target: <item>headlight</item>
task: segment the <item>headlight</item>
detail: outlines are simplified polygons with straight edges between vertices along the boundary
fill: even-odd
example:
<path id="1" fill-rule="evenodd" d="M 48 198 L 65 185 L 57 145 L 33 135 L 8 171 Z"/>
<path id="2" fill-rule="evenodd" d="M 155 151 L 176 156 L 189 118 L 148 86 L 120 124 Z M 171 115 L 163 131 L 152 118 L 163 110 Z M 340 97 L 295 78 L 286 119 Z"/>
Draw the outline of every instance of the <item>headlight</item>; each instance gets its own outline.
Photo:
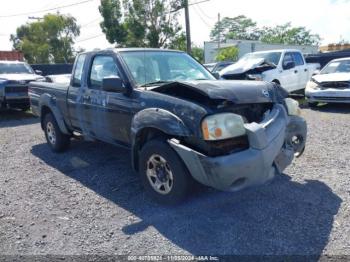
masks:
<path id="1" fill-rule="evenodd" d="M 311 80 L 309 81 L 308 82 L 306 86 L 306 89 L 316 89 L 318 86 L 319 85 L 315 82 Z"/>
<path id="2" fill-rule="evenodd" d="M 205 118 L 202 122 L 202 131 L 204 140 L 221 140 L 240 136 L 245 135 L 246 131 L 245 131 L 243 118 L 239 115 L 231 113 L 219 113 L 221 114 L 212 115 Z"/>
<path id="3" fill-rule="evenodd" d="M 248 74 L 247 76 L 249 77 L 247 78 L 258 81 L 262 81 L 263 79 L 263 75 L 261 74 Z"/>
<path id="4" fill-rule="evenodd" d="M 288 111 L 288 114 L 291 115 L 295 115 L 297 116 L 301 114 L 301 112 L 298 101 L 295 100 L 290 98 L 286 98 L 285 101 Z"/>

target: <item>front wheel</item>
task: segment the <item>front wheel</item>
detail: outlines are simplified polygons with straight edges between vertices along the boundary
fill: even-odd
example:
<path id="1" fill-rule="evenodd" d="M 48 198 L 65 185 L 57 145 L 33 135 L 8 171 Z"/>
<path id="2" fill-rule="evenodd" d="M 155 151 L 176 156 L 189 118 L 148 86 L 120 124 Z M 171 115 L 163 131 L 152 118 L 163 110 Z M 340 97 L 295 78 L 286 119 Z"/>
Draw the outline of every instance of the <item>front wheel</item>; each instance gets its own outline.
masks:
<path id="1" fill-rule="evenodd" d="M 140 170 L 141 180 L 147 194 L 153 199 L 162 204 L 168 204 L 168 205 L 180 203 L 187 197 L 192 184 L 192 179 L 189 174 L 186 167 L 183 162 L 173 149 L 164 141 L 160 140 L 151 140 L 145 144 L 140 153 Z"/>
<path id="2" fill-rule="evenodd" d="M 66 135 L 67 134 L 62 133 L 52 113 L 49 113 L 45 115 L 44 122 L 44 130 L 46 139 L 48 144 L 52 150 L 52 151 L 57 152 L 61 152 L 68 148 L 68 147 L 70 143 L 70 136 Z"/>

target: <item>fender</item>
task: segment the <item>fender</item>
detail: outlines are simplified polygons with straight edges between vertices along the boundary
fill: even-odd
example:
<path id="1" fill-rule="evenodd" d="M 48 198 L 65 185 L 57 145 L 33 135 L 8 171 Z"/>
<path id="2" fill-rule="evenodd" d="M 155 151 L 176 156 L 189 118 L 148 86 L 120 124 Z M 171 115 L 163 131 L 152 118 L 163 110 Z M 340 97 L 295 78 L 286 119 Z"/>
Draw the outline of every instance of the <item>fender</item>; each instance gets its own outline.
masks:
<path id="1" fill-rule="evenodd" d="M 180 118 L 176 115 L 166 110 L 157 108 L 148 108 L 137 113 L 133 118 L 131 126 L 131 133 L 132 155 L 132 163 L 134 170 L 137 170 L 137 164 L 139 146 L 139 142 L 137 138 L 142 131 L 147 128 L 151 128 L 162 132 L 168 135 L 175 136 L 189 136 L 192 134 Z"/>
<path id="2" fill-rule="evenodd" d="M 53 114 L 60 129 L 62 133 L 69 135 L 71 134 L 68 130 L 64 121 L 63 115 L 59 109 L 56 103 L 56 97 L 49 94 L 44 94 L 40 97 L 39 106 L 40 110 L 40 114 L 41 122 L 43 122 L 43 117 L 42 119 L 41 112 L 43 107 L 46 106 L 50 109 Z"/>

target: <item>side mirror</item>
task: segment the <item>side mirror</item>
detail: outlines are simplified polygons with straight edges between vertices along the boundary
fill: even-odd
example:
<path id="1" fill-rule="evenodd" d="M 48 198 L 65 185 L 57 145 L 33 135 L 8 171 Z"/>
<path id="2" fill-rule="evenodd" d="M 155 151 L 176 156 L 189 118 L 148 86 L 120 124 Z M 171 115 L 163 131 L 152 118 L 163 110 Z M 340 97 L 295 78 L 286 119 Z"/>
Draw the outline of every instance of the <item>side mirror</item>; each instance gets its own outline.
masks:
<path id="1" fill-rule="evenodd" d="M 218 80 L 220 79 L 220 74 L 217 72 L 211 74 Z"/>
<path id="2" fill-rule="evenodd" d="M 295 67 L 295 62 L 289 61 L 291 62 L 287 62 L 286 64 L 283 64 L 283 69 L 286 70 L 291 69 Z"/>
<path id="3" fill-rule="evenodd" d="M 120 93 L 124 93 L 126 92 L 126 88 L 123 85 L 123 81 L 118 77 L 106 77 L 108 78 L 104 78 L 102 82 L 102 89 L 103 91 Z"/>
<path id="4" fill-rule="evenodd" d="M 315 70 L 312 74 L 312 76 L 320 74 L 320 70 Z"/>
<path id="5" fill-rule="evenodd" d="M 43 72 L 40 70 L 35 70 L 35 73 L 38 75 L 43 75 Z"/>

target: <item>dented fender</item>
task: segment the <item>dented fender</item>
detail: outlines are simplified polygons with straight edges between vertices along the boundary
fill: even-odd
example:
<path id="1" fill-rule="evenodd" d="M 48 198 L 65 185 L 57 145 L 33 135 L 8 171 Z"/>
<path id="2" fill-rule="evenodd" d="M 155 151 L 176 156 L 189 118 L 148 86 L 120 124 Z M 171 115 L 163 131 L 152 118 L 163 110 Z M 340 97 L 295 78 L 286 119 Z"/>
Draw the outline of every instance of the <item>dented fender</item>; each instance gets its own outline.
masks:
<path id="1" fill-rule="evenodd" d="M 140 133 L 145 129 L 150 128 L 161 131 L 167 135 L 178 137 L 190 136 L 191 134 L 190 130 L 185 125 L 183 121 L 176 115 L 166 110 L 158 108 L 149 108 L 143 110 L 139 112 L 133 117 L 131 127 L 131 135 L 132 157 L 132 164 L 134 169 L 136 170 L 137 162 L 136 160 L 137 158 L 139 147 L 139 143 L 138 138 Z"/>
<path id="2" fill-rule="evenodd" d="M 41 120 L 42 128 L 43 126 L 43 119 L 41 115 L 41 111 L 44 106 L 48 107 L 51 111 L 52 112 L 59 127 L 62 133 L 69 135 L 70 133 L 64 121 L 64 117 L 56 103 L 56 99 L 55 96 L 50 95 L 46 93 L 40 97 L 39 106 L 40 110 L 39 112 Z"/>

